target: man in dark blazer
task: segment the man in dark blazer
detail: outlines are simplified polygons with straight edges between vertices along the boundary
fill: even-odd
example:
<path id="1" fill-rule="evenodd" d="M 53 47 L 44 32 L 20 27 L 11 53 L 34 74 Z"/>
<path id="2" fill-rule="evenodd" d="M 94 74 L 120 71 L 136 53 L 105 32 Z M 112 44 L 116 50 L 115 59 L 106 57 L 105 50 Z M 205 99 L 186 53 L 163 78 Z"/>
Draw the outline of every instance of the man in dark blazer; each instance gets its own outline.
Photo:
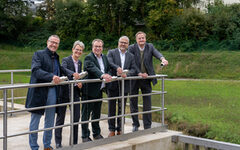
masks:
<path id="1" fill-rule="evenodd" d="M 69 77 L 77 74 L 72 74 L 60 66 L 59 57 L 56 52 L 58 48 L 60 41 L 59 37 L 56 35 L 51 35 L 47 41 L 47 46 L 44 50 L 40 50 L 34 53 L 32 60 L 31 71 L 32 71 L 31 75 L 30 84 L 43 83 L 51 82 L 52 81 L 57 85 L 60 81 L 60 77 L 62 74 L 66 74 Z M 27 97 L 25 107 L 30 108 L 44 106 L 57 104 L 56 103 L 57 96 L 59 91 L 57 86 L 53 86 L 49 87 L 37 87 L 28 89 Z M 44 128 L 49 128 L 54 126 L 55 112 L 55 107 L 50 108 L 31 111 L 30 131 L 38 130 L 41 116 L 45 113 L 45 117 Z M 43 138 L 44 150 L 52 150 L 51 144 L 52 134 L 52 130 L 48 130 L 44 132 Z M 38 133 L 29 134 L 29 143 L 32 150 L 38 150 L 39 146 L 37 142 L 38 137 Z"/>
<path id="2" fill-rule="evenodd" d="M 120 76 L 124 78 L 128 76 L 132 76 L 136 75 L 136 69 L 134 57 L 132 54 L 127 51 L 129 44 L 129 39 L 127 36 L 123 36 L 119 38 L 118 44 L 118 48 L 110 50 L 109 50 L 107 55 L 111 70 L 111 75 L 116 76 Z M 117 131 L 117 135 L 121 135 L 121 118 L 116 118 L 118 119 L 113 118 L 115 119 L 110 119 L 108 120 L 109 130 L 110 132 L 108 136 L 110 137 L 115 135 L 115 131 Z M 108 97 L 114 97 L 121 96 L 122 94 L 121 85 L 121 81 L 115 81 L 108 84 Z M 116 100 L 109 100 L 108 103 L 108 115 L 109 117 L 116 116 Z M 124 89 L 124 94 L 126 97 L 130 91 L 130 89 L 129 80 L 125 80 Z M 118 115 L 121 115 L 122 106 L 121 101 L 122 100 L 118 99 Z M 125 97 L 124 104 L 124 112 L 125 114 L 125 109 L 126 101 L 127 99 Z M 123 70 L 128 70 L 128 73 L 123 73 Z M 115 123 L 117 119 L 117 125 L 116 127 Z"/>
<path id="3" fill-rule="evenodd" d="M 87 79 L 103 79 L 107 82 L 111 82 L 111 77 L 108 73 L 110 68 L 109 63 L 106 56 L 102 54 L 103 48 L 103 41 L 99 39 L 96 39 L 92 41 L 92 52 L 85 57 L 84 64 L 84 71 L 87 71 L 88 73 Z M 102 92 L 105 87 L 106 86 L 104 82 L 99 82 L 95 83 L 91 83 L 85 84 L 83 86 L 83 101 L 89 100 L 90 101 L 93 99 L 98 99 L 102 98 Z M 91 119 L 93 120 L 98 119 L 100 118 L 102 102 L 92 102 L 90 103 L 84 103 L 82 106 L 82 121 L 86 121 L 89 120 L 91 114 Z M 94 140 L 102 139 L 103 137 L 101 134 L 101 130 L 99 125 L 99 121 L 95 122 L 92 122 L 92 128 L 93 136 Z M 88 127 L 88 123 L 84 123 L 86 124 L 82 124 L 82 141 L 85 142 L 91 141 L 93 140 L 89 137 L 90 135 L 90 131 Z"/>
<path id="4" fill-rule="evenodd" d="M 168 65 L 168 62 L 158 50 L 154 48 L 154 47 L 151 43 L 147 43 L 146 40 L 146 35 L 144 32 L 140 31 L 136 33 L 136 42 L 138 42 L 134 44 L 129 46 L 129 52 L 133 54 L 135 58 L 135 61 L 137 70 L 137 74 L 142 77 L 145 78 L 149 75 L 155 75 L 155 72 L 153 66 L 153 56 L 160 60 L 164 65 Z M 131 92 L 132 95 L 138 94 L 140 88 L 143 94 L 150 93 L 152 92 L 151 82 L 152 82 L 154 86 L 157 82 L 157 79 L 148 80 L 150 79 L 146 79 L 142 80 L 135 80 L 135 82 L 132 87 Z M 151 109 L 151 96 L 143 96 L 143 111 L 150 111 Z M 138 112 L 138 97 L 135 97 L 130 99 L 130 105 L 131 113 L 135 113 Z M 151 127 L 151 123 L 152 125 L 151 118 L 151 113 L 147 114 L 143 114 L 143 119 L 144 129 L 152 128 Z M 132 116 L 133 124 L 133 132 L 138 130 L 139 125 L 140 126 L 138 118 L 138 115 L 134 115 Z"/>
<path id="5" fill-rule="evenodd" d="M 71 55 L 62 59 L 62 67 L 63 67 L 67 70 L 73 74 L 74 73 L 81 73 L 82 69 L 82 63 L 79 59 L 82 54 L 85 47 L 83 43 L 80 41 L 75 41 L 73 45 L 72 51 L 72 55 Z M 66 103 L 70 102 L 70 95 L 71 97 L 70 88 L 71 88 L 70 84 L 68 85 L 62 85 L 60 88 L 60 98 L 58 99 L 58 103 Z M 61 106 L 57 108 L 57 112 L 56 125 L 57 126 L 63 125 L 64 123 L 66 111 L 67 106 Z M 55 130 L 55 138 L 56 148 L 61 148 L 62 146 L 62 128 L 58 128 L 56 129 Z M 76 102 L 80 101 L 79 96 L 80 98 L 80 90 L 82 87 L 82 83 L 78 83 L 74 85 L 74 102 Z M 80 104 L 74 104 L 74 110 L 73 115 L 74 113 L 73 121 L 75 122 L 79 122 L 80 116 Z M 73 144 L 77 144 L 78 142 L 78 125 L 74 125 L 73 132 Z M 70 80 L 74 79 L 71 76 Z"/>

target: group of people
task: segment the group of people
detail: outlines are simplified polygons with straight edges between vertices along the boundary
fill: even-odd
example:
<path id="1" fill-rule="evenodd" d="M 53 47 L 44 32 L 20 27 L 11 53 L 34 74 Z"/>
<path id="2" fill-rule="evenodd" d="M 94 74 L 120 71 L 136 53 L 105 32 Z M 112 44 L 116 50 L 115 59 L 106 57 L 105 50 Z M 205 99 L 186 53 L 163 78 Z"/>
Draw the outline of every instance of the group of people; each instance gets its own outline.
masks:
<path id="1" fill-rule="evenodd" d="M 56 86 L 29 88 L 27 95 L 26 108 L 45 106 L 69 102 L 71 94 L 70 89 L 70 85 L 58 85 L 61 80 L 60 76 L 66 76 L 71 80 L 76 80 L 80 79 L 80 74 L 83 66 L 83 70 L 88 72 L 86 79 L 101 79 L 105 82 L 85 83 L 78 83 L 74 84 L 74 102 L 80 101 L 80 97 L 83 102 L 88 100 L 88 103 L 83 103 L 81 111 L 81 121 L 88 121 L 91 116 L 92 121 L 92 131 L 93 141 L 104 138 L 101 134 L 101 129 L 98 121 L 93 121 L 100 118 L 102 101 L 92 102 L 90 100 L 102 99 L 103 90 L 107 92 L 108 97 L 117 97 L 123 95 L 133 95 L 138 94 L 140 88 L 143 94 L 152 93 L 151 81 L 154 86 L 158 81 L 155 79 L 146 79 L 150 75 L 155 75 L 152 60 L 153 56 L 160 60 L 164 65 L 168 65 L 168 61 L 163 56 L 152 44 L 146 42 L 146 35 L 143 31 L 136 32 L 136 43 L 129 46 L 129 38 L 125 36 L 120 37 L 118 43 L 118 47 L 108 51 L 107 55 L 102 54 L 104 43 L 101 39 L 94 39 L 92 42 L 92 51 L 85 57 L 83 65 L 79 59 L 82 54 L 85 47 L 83 42 L 79 41 L 74 42 L 71 55 L 62 59 L 62 64 L 60 65 L 58 53 L 56 53 L 61 39 L 56 35 L 51 35 L 47 41 L 47 47 L 43 50 L 35 52 L 32 59 L 30 84 L 53 82 Z M 60 106 L 56 108 L 55 106 L 43 109 L 31 110 L 31 119 L 29 129 L 33 133 L 29 134 L 29 143 L 32 150 L 38 150 L 39 146 L 37 142 L 38 134 L 35 130 L 38 130 L 41 117 L 45 113 L 44 128 L 50 128 L 54 126 L 55 118 L 55 113 L 57 114 L 55 126 L 59 126 L 64 124 L 66 110 L 67 106 Z M 121 117 L 108 120 L 109 137 L 122 134 L 121 125 Z M 121 100 L 117 99 L 112 99 L 108 101 L 108 117 L 116 116 L 116 106 L 118 110 L 117 114 L 120 115 L 122 110 Z M 51 144 L 52 134 L 52 129 L 44 130 L 43 138 L 44 150 L 52 150 Z M 145 79 L 141 80 L 125 80 L 124 91 L 121 91 L 121 81 L 116 81 L 111 82 L 113 76 L 118 76 L 124 78 L 137 75 Z M 88 123 L 81 124 L 82 130 L 82 141 L 85 142 L 91 141 Z M 55 138 L 56 148 L 62 148 L 62 127 L 55 129 Z M 151 117 L 151 113 L 143 114 L 143 119 L 144 129 L 151 128 L 152 121 Z M 80 104 L 74 104 L 73 111 L 73 122 L 79 122 L 80 118 Z M 143 111 L 151 111 L 151 96 L 143 96 Z M 138 112 L 138 97 L 134 97 L 130 99 L 130 108 L 132 114 Z M 70 142 L 74 144 L 78 144 L 78 125 L 74 125 L 73 130 L 73 138 Z M 138 131 L 139 125 L 138 115 L 133 115 L 132 120 L 133 132 Z M 127 99 L 125 97 L 124 102 L 124 112 Z"/>

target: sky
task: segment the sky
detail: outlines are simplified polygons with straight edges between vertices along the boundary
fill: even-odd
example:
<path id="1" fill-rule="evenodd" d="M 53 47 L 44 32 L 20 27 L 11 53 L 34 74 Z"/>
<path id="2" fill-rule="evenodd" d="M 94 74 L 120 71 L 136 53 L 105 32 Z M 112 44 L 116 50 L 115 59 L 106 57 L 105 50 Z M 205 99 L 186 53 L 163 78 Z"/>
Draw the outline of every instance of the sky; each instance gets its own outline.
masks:
<path id="1" fill-rule="evenodd" d="M 236 3 L 240 3 L 240 0 L 224 0 L 224 3 L 227 4 Z"/>

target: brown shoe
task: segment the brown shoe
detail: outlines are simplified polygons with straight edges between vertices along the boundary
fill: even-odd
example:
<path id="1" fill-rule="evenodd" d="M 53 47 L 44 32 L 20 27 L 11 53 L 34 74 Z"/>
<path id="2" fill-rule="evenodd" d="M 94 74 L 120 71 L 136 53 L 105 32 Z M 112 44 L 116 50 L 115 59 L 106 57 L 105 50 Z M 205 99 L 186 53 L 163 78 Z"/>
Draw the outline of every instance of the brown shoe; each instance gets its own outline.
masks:
<path id="1" fill-rule="evenodd" d="M 117 131 L 117 135 L 121 135 L 121 131 Z"/>
<path id="2" fill-rule="evenodd" d="M 51 147 L 47 147 L 49 148 L 44 148 L 44 150 L 53 150 L 53 148 Z"/>
<path id="3" fill-rule="evenodd" d="M 108 136 L 109 137 L 115 136 L 115 132 L 111 131 L 110 132 Z"/>

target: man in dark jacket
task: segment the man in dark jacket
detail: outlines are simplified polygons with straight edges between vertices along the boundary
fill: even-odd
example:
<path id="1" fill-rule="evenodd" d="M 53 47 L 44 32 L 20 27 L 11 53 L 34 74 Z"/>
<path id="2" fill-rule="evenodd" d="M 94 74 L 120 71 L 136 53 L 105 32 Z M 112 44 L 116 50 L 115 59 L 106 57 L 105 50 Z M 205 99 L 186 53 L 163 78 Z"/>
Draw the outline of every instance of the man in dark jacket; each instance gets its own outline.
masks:
<path id="1" fill-rule="evenodd" d="M 56 85 L 61 81 L 59 76 L 63 73 L 71 77 L 71 74 L 61 67 L 59 61 L 59 57 L 56 52 L 58 48 L 60 41 L 59 37 L 56 35 L 51 35 L 47 41 L 47 46 L 44 50 L 40 50 L 34 53 L 32 60 L 31 71 L 32 71 L 31 75 L 30 84 L 43 83 L 51 82 L 52 80 Z M 29 88 L 26 101 L 25 107 L 28 108 L 38 107 L 43 106 L 52 105 L 56 104 L 58 90 L 57 86 L 53 86 L 49 87 L 43 87 Z M 55 111 L 55 107 L 51 107 L 53 108 L 41 109 L 31 111 L 30 131 L 38 130 L 41 116 L 45 113 L 45 119 L 44 128 L 49 128 L 54 126 Z M 52 130 L 48 130 L 44 132 L 43 138 L 44 150 L 52 150 L 51 144 L 52 134 Z M 29 134 L 29 143 L 32 150 L 38 150 L 39 146 L 37 142 L 38 137 L 38 133 Z M 78 77 L 78 74 L 75 74 L 76 78 Z"/>
<path id="2" fill-rule="evenodd" d="M 136 75 L 136 67 L 134 57 L 132 54 L 127 51 L 129 44 L 129 39 L 127 36 L 123 36 L 119 38 L 118 44 L 118 48 L 110 50 L 108 52 L 107 56 L 109 61 L 111 73 L 114 76 L 120 76 L 124 78 L 128 76 L 132 76 Z M 110 119 L 108 120 L 109 130 L 110 132 L 108 136 L 110 137 L 115 135 L 115 131 L 117 131 L 117 135 L 121 135 L 121 118 L 116 118 L 118 119 L 113 118 L 115 119 Z M 117 97 L 122 95 L 121 85 L 121 81 L 115 81 L 108 84 L 108 97 Z M 109 100 L 108 103 L 108 116 L 111 117 L 116 115 L 116 100 Z M 126 96 L 130 92 L 130 88 L 129 81 L 125 79 L 124 88 L 124 95 Z M 122 111 L 122 104 L 120 99 L 118 99 L 118 115 L 121 115 Z M 127 99 L 125 97 L 124 104 L 124 112 L 125 114 L 125 109 L 126 101 Z M 128 70 L 128 73 L 124 73 L 123 70 Z M 116 119 L 117 121 L 117 125 L 115 125 L 116 123 Z"/>
<path id="3" fill-rule="evenodd" d="M 153 59 L 153 56 L 160 60 L 164 65 L 168 65 L 168 62 L 163 56 L 151 43 L 147 43 L 146 40 L 146 35 L 144 32 L 140 31 L 136 33 L 136 42 L 138 42 L 134 44 L 129 46 L 129 52 L 133 54 L 134 56 L 137 70 L 137 74 L 142 77 L 145 78 L 149 75 L 155 75 L 152 59 Z M 152 91 L 151 82 L 152 82 L 154 86 L 157 82 L 157 79 L 148 80 L 144 79 L 146 80 L 135 80 L 131 90 L 131 94 L 136 95 L 134 94 L 138 94 L 140 88 L 143 94 L 151 93 Z M 143 111 L 150 111 L 151 109 L 151 96 L 143 96 Z M 138 97 L 135 97 L 130 99 L 130 105 L 131 113 L 135 113 L 138 112 Z M 152 125 L 151 118 L 151 113 L 147 114 L 143 114 L 143 119 L 144 129 L 152 128 L 151 127 L 151 123 Z M 132 116 L 133 122 L 133 132 L 138 130 L 139 125 L 140 126 L 138 118 L 138 115 L 134 115 Z"/>
<path id="4" fill-rule="evenodd" d="M 81 73 L 82 69 L 82 63 L 79 59 L 82 54 L 85 47 L 83 43 L 80 41 L 75 41 L 73 45 L 72 51 L 72 55 L 71 55 L 62 59 L 62 67 L 69 71 L 70 72 L 75 73 Z M 60 87 L 60 97 L 58 103 L 66 103 L 70 102 L 70 85 L 64 85 Z M 56 126 L 63 125 L 64 123 L 66 111 L 67 106 L 61 106 L 57 108 Z M 55 130 L 55 138 L 56 148 L 61 148 L 62 146 L 62 128 L 58 128 L 56 129 Z M 82 87 L 82 83 L 78 83 L 74 85 L 74 102 L 78 102 L 80 101 L 79 96 L 80 98 L 80 90 Z M 74 122 L 79 122 L 80 116 L 80 104 L 74 104 L 73 119 Z M 78 142 L 78 125 L 74 125 L 73 132 L 73 144 L 77 144 Z"/>
<path id="5" fill-rule="evenodd" d="M 103 41 L 99 39 L 95 39 L 92 43 L 92 52 L 85 57 L 84 64 L 84 71 L 87 71 L 88 73 L 87 79 L 103 79 L 107 82 L 110 82 L 112 77 L 108 74 L 109 72 L 109 63 L 106 56 L 102 54 L 103 48 Z M 103 82 L 99 82 L 95 83 L 89 83 L 83 86 L 83 101 L 89 100 L 90 101 L 94 99 L 98 99 L 102 98 L 102 92 L 105 87 L 105 83 Z M 84 103 L 82 106 L 82 121 L 86 121 L 89 120 L 91 114 L 91 119 L 93 120 L 98 119 L 100 118 L 102 102 L 92 102 L 90 103 Z M 92 128 L 93 136 L 94 140 L 102 139 L 103 137 L 101 134 L 101 130 L 99 125 L 99 121 L 95 122 L 92 122 Z M 93 140 L 89 137 L 90 135 L 90 131 L 88 127 L 88 123 L 84 123 L 86 124 L 82 124 L 82 141 L 85 142 L 91 141 Z"/>

